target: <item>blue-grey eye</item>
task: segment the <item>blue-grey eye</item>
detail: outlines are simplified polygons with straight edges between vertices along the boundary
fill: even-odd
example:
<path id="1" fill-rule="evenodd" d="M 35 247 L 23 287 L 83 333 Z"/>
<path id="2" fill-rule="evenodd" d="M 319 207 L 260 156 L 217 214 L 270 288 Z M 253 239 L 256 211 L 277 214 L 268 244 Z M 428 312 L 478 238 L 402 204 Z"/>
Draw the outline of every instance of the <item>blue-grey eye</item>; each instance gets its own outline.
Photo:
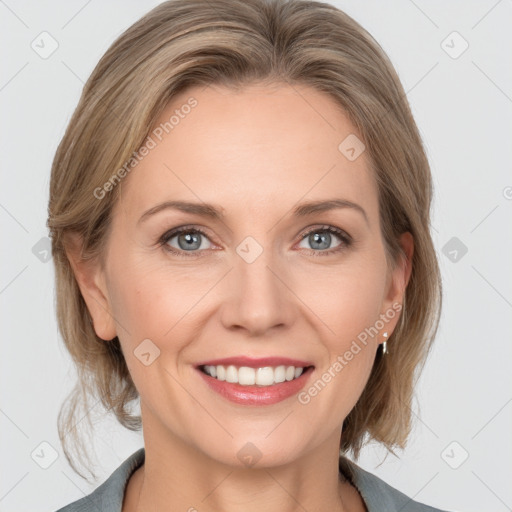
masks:
<path id="1" fill-rule="evenodd" d="M 331 244 L 333 241 L 333 236 L 342 242 L 337 245 L 343 245 L 343 240 L 340 234 L 339 234 L 331 228 L 317 228 L 305 234 L 304 238 L 302 239 L 301 244 L 305 241 L 309 244 L 309 247 L 305 247 L 302 245 L 299 247 L 308 249 L 309 248 L 322 251 L 328 249 L 332 249 Z"/>
<path id="2" fill-rule="evenodd" d="M 166 243 L 172 247 L 176 249 L 187 251 L 195 251 L 208 248 L 208 246 L 205 247 L 203 241 L 208 240 L 206 236 L 202 233 L 196 230 L 189 229 L 170 233 L 167 237 Z M 177 246 L 170 242 L 176 239 L 178 246 Z"/>

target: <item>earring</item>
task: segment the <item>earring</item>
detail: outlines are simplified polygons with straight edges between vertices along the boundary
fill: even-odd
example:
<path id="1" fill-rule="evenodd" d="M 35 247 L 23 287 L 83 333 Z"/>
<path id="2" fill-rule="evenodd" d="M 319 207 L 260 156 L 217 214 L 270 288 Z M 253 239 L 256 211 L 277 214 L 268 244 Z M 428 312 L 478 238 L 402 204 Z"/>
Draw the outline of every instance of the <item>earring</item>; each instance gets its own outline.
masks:
<path id="1" fill-rule="evenodd" d="M 382 354 L 386 354 L 387 352 L 387 340 L 385 339 L 384 340 L 382 343 Z M 383 335 L 384 338 L 386 338 L 387 338 L 388 334 L 387 332 L 384 332 Z"/>

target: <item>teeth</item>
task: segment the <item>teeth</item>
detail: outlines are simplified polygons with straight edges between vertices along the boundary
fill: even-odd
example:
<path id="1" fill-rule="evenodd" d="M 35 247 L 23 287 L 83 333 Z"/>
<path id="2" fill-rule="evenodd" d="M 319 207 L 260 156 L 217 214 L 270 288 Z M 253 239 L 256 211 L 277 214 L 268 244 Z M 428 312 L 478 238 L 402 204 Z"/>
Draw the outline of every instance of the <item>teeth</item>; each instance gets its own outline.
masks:
<path id="1" fill-rule="evenodd" d="M 222 365 L 212 366 L 214 365 L 205 365 L 202 370 L 207 374 L 219 380 L 246 386 L 252 385 L 265 386 L 269 386 L 286 381 L 290 381 L 299 377 L 304 371 L 304 367 L 285 366 L 253 368 L 249 367 L 242 367 L 238 368 L 232 365 L 226 367 Z"/>

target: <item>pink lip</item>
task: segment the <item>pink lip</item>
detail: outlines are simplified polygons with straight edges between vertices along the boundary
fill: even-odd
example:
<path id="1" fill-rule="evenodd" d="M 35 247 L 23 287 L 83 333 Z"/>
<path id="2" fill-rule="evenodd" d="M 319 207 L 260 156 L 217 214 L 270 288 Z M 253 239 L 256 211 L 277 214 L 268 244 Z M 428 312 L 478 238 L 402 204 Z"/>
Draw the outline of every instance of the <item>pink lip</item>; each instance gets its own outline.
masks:
<path id="1" fill-rule="evenodd" d="M 304 370 L 301 376 L 296 379 L 264 387 L 255 385 L 251 386 L 243 386 L 239 384 L 220 381 L 208 375 L 199 369 L 197 370 L 208 386 L 225 398 L 237 404 L 244 405 L 269 405 L 277 403 L 298 393 L 306 384 L 315 368 L 311 366 Z"/>
<path id="2" fill-rule="evenodd" d="M 227 366 L 231 365 L 239 367 L 243 366 L 252 368 L 267 367 L 271 366 L 274 367 L 282 365 L 287 366 L 304 367 L 313 366 L 313 363 L 294 359 L 279 357 L 250 358 L 245 356 L 240 356 L 236 357 L 232 357 L 207 361 L 196 364 L 196 369 L 201 366 L 210 365 L 214 366 L 219 365 Z"/>

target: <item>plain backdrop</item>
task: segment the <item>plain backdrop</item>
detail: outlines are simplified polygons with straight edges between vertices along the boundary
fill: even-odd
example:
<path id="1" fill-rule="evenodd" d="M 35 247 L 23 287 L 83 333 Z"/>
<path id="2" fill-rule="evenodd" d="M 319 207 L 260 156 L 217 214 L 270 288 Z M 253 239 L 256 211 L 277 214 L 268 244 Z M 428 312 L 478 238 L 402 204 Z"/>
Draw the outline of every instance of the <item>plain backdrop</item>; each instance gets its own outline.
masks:
<path id="1" fill-rule="evenodd" d="M 334 2 L 365 27 L 385 49 L 399 73 L 425 144 L 434 177 L 433 235 L 443 275 L 444 305 L 439 334 L 418 387 L 414 410 L 414 427 L 408 446 L 397 459 L 373 443 L 365 448 L 358 463 L 414 499 L 447 510 L 470 512 L 503 512 L 512 510 L 512 276 L 512 136 L 512 1 L 347 0 Z M 123 430 L 113 419 L 95 410 L 98 483 L 89 485 L 72 471 L 63 455 L 56 428 L 58 408 L 74 383 L 76 374 L 57 330 L 54 306 L 53 262 L 47 256 L 47 202 L 51 161 L 88 75 L 115 38 L 159 1 L 77 0 L 39 2 L 0 0 L 1 66 L 0 84 L 2 185 L 0 189 L 0 218 L 2 234 L 0 289 L 2 338 L 0 427 L 2 447 L 0 482 L 0 512 L 52 511 L 89 493 L 143 443 L 141 435 Z M 51 458 L 38 460 L 38 452 Z"/>

